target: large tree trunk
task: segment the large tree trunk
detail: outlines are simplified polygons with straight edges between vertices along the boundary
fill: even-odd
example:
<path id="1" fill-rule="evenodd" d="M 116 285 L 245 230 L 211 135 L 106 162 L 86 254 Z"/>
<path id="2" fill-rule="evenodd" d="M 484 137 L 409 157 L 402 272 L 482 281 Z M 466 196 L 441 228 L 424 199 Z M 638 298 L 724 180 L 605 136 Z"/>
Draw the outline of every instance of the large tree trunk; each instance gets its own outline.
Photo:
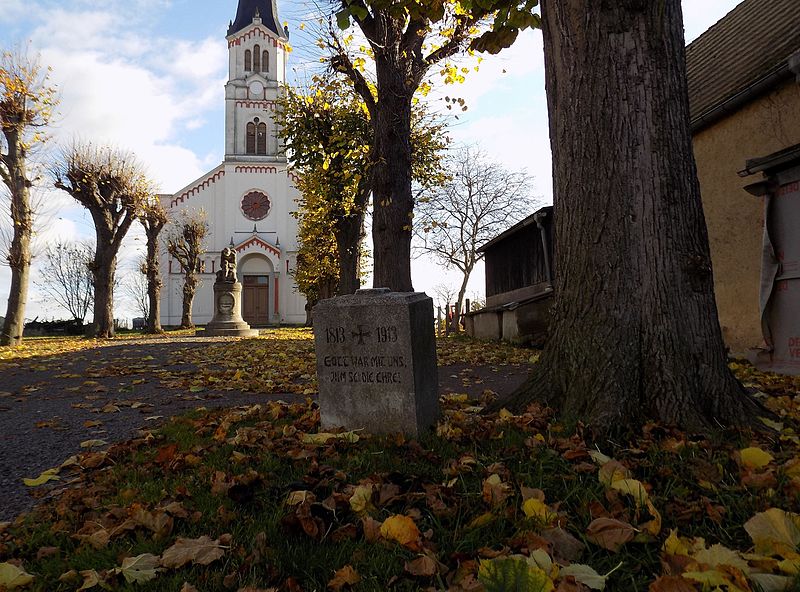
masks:
<path id="1" fill-rule="evenodd" d="M 108 241 L 101 242 L 101 233 L 97 232 L 97 245 L 92 269 L 94 281 L 94 295 L 92 336 L 99 338 L 113 338 L 115 333 L 113 314 L 113 294 L 116 265 L 116 251 L 111 252 Z"/>
<path id="2" fill-rule="evenodd" d="M 20 150 L 17 133 L 10 130 L 7 134 L 9 146 L 9 174 L 13 187 L 9 187 L 11 195 L 11 214 L 14 227 L 12 240 L 7 258 L 11 269 L 11 282 L 5 318 L 0 336 L 0 345 L 15 346 L 21 344 L 24 328 L 24 320 L 29 282 L 31 258 L 31 240 L 33 225 L 33 215 L 30 205 L 30 196 L 24 157 Z"/>
<path id="3" fill-rule="evenodd" d="M 375 55 L 378 95 L 374 125 L 373 206 L 374 287 L 388 287 L 395 291 L 406 292 L 413 290 L 410 267 L 410 249 L 412 233 L 413 200 L 411 182 L 411 109 L 413 89 L 407 79 L 411 74 L 398 65 L 411 62 L 409 57 L 401 55 L 401 43 L 404 21 L 391 15 L 385 10 L 376 15 L 376 23 L 383 31 L 378 38 L 385 39 L 385 46 Z"/>
<path id="4" fill-rule="evenodd" d="M 161 229 L 161 225 L 155 228 L 151 227 L 145 229 L 147 238 L 147 250 L 145 266 L 148 285 L 147 289 L 149 306 L 148 311 L 148 317 L 146 323 L 145 332 L 151 334 L 155 334 L 163 332 L 160 322 L 160 291 L 162 284 L 160 277 L 158 257 L 158 235 Z"/>
<path id="5" fill-rule="evenodd" d="M 582 419 L 600 434 L 630 430 L 649 419 L 697 430 L 751 421 L 757 407 L 730 372 L 716 312 L 708 242 L 690 136 L 681 7 L 680 0 L 595 2 L 581 0 L 546 0 L 542 3 L 546 82 L 553 156 L 557 279 L 550 338 L 530 379 L 511 399 L 516 408 L 533 399 L 546 402 L 573 419 Z"/>

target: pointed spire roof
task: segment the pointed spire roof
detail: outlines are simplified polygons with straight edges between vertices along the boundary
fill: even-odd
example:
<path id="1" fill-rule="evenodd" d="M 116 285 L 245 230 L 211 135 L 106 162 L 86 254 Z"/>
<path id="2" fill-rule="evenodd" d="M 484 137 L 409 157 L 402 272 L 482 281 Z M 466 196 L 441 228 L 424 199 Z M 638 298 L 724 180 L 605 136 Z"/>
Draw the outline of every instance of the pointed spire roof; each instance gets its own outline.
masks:
<path id="1" fill-rule="evenodd" d="M 276 0 L 239 0 L 236 17 L 228 29 L 227 35 L 229 36 L 238 32 L 250 25 L 252 23 L 255 16 L 260 16 L 263 25 L 280 37 L 285 37 L 283 29 L 277 24 L 279 23 Z"/>

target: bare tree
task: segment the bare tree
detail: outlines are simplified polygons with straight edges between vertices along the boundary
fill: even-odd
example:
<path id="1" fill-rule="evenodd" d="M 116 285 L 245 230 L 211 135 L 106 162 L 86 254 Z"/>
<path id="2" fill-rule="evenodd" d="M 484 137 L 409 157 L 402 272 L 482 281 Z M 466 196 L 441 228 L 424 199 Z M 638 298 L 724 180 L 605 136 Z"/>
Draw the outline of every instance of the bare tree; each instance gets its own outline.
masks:
<path id="1" fill-rule="evenodd" d="M 146 274 L 146 257 L 142 259 L 131 273 L 125 275 L 125 277 L 120 286 L 124 295 L 130 302 L 142 318 L 149 319 L 150 305 L 148 287 L 148 280 Z"/>
<path id="2" fill-rule="evenodd" d="M 181 328 L 192 328 L 192 308 L 193 300 L 199 281 L 199 275 L 201 271 L 201 256 L 207 251 L 204 242 L 209 230 L 206 213 L 202 210 L 195 212 L 184 211 L 176 220 L 171 222 L 167 232 L 167 251 L 179 263 L 184 276 Z"/>
<path id="3" fill-rule="evenodd" d="M 95 252 L 91 268 L 94 279 L 93 337 L 114 337 L 113 308 L 113 293 L 118 251 L 125 236 L 138 213 L 142 202 L 153 192 L 142 167 L 131 153 L 122 151 L 109 146 L 98 147 L 90 143 L 74 143 L 70 148 L 65 149 L 52 167 L 52 173 L 56 187 L 67 192 L 90 212 L 95 226 L 96 238 Z"/>
<path id="4" fill-rule="evenodd" d="M 30 272 L 34 212 L 31 204 L 30 189 L 33 183 L 28 160 L 30 151 L 46 139 L 42 129 L 49 123 L 56 100 L 55 89 L 47 84 L 48 72 L 42 68 L 38 61 L 29 59 L 20 52 L 6 52 L 0 58 L 0 159 L 0 178 L 10 192 L 10 210 L 13 226 L 13 234 L 7 257 L 12 274 L 6 314 L 0 337 L 0 345 L 18 345 L 22 338 Z"/>
<path id="5" fill-rule="evenodd" d="M 54 302 L 65 310 L 77 321 L 83 323 L 93 302 L 93 276 L 90 268 L 93 258 L 94 246 L 89 242 L 56 241 L 48 246 L 44 253 L 44 260 L 38 271 L 36 286 Z"/>
<path id="6" fill-rule="evenodd" d="M 469 279 L 474 267 L 483 255 L 477 252 L 477 248 L 531 212 L 535 203 L 530 194 L 533 179 L 524 171 L 510 171 L 492 160 L 477 146 L 464 146 L 447 156 L 445 169 L 448 180 L 445 184 L 426 190 L 418 201 L 415 223 L 415 234 L 419 240 L 417 251 L 431 255 L 447 267 L 457 269 L 461 274 L 461 283 L 454 302 L 455 308 L 453 327 L 457 327 Z"/>
<path id="7" fill-rule="evenodd" d="M 139 220 L 145 231 L 147 252 L 140 271 L 147 277 L 147 293 L 148 303 L 145 314 L 146 322 L 145 332 L 153 334 L 162 332 L 160 321 L 160 290 L 163 284 L 160 277 L 159 262 L 159 236 L 162 230 L 167 223 L 168 219 L 166 211 L 163 207 L 158 196 L 152 195 L 143 204 Z"/>

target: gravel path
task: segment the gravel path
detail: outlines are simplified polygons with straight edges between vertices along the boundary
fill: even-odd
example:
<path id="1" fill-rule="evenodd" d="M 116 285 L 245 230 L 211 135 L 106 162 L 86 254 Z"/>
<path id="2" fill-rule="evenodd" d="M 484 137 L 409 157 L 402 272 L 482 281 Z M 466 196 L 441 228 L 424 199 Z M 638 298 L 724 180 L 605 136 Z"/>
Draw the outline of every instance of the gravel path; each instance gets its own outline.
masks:
<path id="1" fill-rule="evenodd" d="M 221 340 L 216 338 L 175 337 L 112 342 L 76 352 L 44 357 L 30 358 L 0 365 L 0 489 L 3 493 L 0 505 L 0 522 L 11 520 L 34 505 L 37 500 L 30 494 L 38 492 L 22 484 L 23 477 L 37 477 L 42 471 L 58 466 L 68 457 L 81 451 L 80 443 L 94 438 L 110 442 L 126 441 L 143 428 L 154 427 L 169 417 L 201 406 L 209 408 L 242 405 L 281 399 L 287 401 L 306 400 L 303 396 L 292 394 L 275 394 L 269 395 L 232 391 L 204 390 L 195 394 L 184 388 L 170 388 L 158 377 L 170 372 L 185 375 L 198 371 L 196 367 L 181 360 L 182 354 Z M 499 393 L 509 392 L 524 380 L 528 366 L 473 367 L 457 364 L 439 368 L 440 392 L 464 392 L 477 396 L 487 388 Z"/>

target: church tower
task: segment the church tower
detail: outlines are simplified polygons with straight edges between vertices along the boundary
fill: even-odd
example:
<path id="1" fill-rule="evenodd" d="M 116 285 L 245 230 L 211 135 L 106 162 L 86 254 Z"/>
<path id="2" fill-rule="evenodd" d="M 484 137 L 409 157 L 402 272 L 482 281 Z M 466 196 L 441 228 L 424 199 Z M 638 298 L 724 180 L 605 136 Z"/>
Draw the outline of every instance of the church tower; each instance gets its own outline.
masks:
<path id="1" fill-rule="evenodd" d="M 296 176 L 289 167 L 276 132 L 276 102 L 285 80 L 288 34 L 279 24 L 275 0 L 238 0 L 237 16 L 230 23 L 226 37 L 229 53 L 229 77 L 225 87 L 225 149 L 222 163 L 175 193 L 160 196 L 169 216 L 174 219 L 182 212 L 205 212 L 210 228 L 200 279 L 192 310 L 193 323 L 204 324 L 214 316 L 213 286 L 222 250 L 233 247 L 238 259 L 237 279 L 242 285 L 242 317 L 253 327 L 283 324 L 303 324 L 306 318 L 304 297 L 298 292 L 293 275 L 297 254 L 297 220 L 292 216 L 300 196 L 295 186 Z M 179 264 L 164 253 L 162 260 L 166 288 L 162 290 L 162 326 L 178 325 L 181 319 L 183 275 Z"/>
<path id="2" fill-rule="evenodd" d="M 225 160 L 268 162 L 285 161 L 284 157 L 279 155 L 280 147 L 276 132 L 274 119 L 275 101 L 285 78 L 287 43 L 287 34 L 279 24 L 275 0 L 239 0 L 236 18 L 230 24 L 227 35 L 229 51 L 229 79 L 225 89 L 226 109 Z"/>

